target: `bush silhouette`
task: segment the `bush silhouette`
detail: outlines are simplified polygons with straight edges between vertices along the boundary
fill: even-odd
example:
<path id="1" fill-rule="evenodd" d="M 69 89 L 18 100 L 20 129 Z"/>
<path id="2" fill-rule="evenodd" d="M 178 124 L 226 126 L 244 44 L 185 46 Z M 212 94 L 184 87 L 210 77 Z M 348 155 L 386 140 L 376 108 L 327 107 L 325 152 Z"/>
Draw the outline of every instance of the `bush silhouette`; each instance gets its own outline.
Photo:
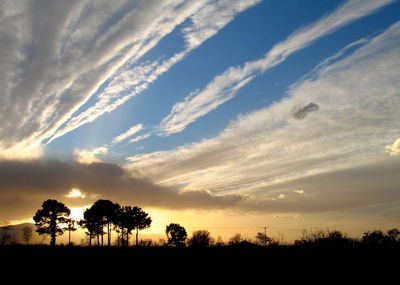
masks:
<path id="1" fill-rule="evenodd" d="M 181 247 L 185 245 L 185 242 L 187 238 L 187 233 L 184 227 L 180 226 L 179 224 L 171 223 L 170 225 L 166 226 L 166 233 L 168 240 L 168 245 L 173 245 L 177 247 Z"/>
<path id="2" fill-rule="evenodd" d="M 188 241 L 188 245 L 192 247 L 207 247 L 212 245 L 214 241 L 214 240 L 211 236 L 210 232 L 206 230 L 198 230 L 193 232 L 192 236 Z"/>

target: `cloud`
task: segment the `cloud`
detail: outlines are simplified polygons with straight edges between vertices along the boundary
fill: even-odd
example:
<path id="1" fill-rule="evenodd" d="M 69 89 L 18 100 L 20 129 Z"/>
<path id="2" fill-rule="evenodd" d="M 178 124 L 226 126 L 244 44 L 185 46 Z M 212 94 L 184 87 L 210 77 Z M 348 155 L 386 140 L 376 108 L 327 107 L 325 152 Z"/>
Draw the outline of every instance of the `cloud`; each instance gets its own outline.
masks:
<path id="1" fill-rule="evenodd" d="M 54 160 L 36 160 L 31 162 L 11 161 L 0 161 L 0 214 L 2 219 L 21 219 L 33 216 L 34 212 L 39 208 L 43 200 L 51 198 L 61 201 L 72 207 L 80 207 L 93 203 L 95 199 L 109 199 L 122 204 L 157 207 L 169 209 L 222 209 L 233 206 L 243 198 L 238 195 L 229 195 L 221 196 L 213 195 L 205 191 L 194 191 L 180 192 L 172 188 L 158 186 L 145 179 L 134 178 L 116 164 L 98 163 L 88 164 L 70 163 Z M 79 190 L 79 199 L 75 199 Z M 66 197 L 67 192 L 70 196 Z"/>
<path id="2" fill-rule="evenodd" d="M 287 198 L 287 195 L 285 194 L 279 194 L 278 199 L 283 199 Z"/>
<path id="3" fill-rule="evenodd" d="M 89 164 L 101 162 L 103 161 L 99 158 L 99 156 L 104 155 L 108 153 L 108 148 L 104 146 L 89 150 L 75 149 L 74 152 L 74 160 L 82 164 Z"/>
<path id="4" fill-rule="evenodd" d="M 192 24 L 183 29 L 183 33 L 188 49 L 192 49 L 200 45 L 206 40 L 214 35 L 235 17 L 239 13 L 261 2 L 261 0 L 236 0 L 232 1 L 226 0 L 221 0 L 217 1 L 211 1 L 200 9 L 197 13 L 190 17 L 191 23 Z"/>
<path id="5" fill-rule="evenodd" d="M 236 0 L 228 1 L 221 0 L 217 1 L 197 1 L 189 2 L 177 8 L 169 14 L 168 11 L 163 11 L 162 15 L 168 15 L 170 21 L 174 21 L 175 26 L 182 22 L 187 18 L 192 22 L 181 31 L 186 43 L 183 50 L 175 54 L 163 61 L 158 60 L 141 64 L 132 68 L 136 58 L 127 60 L 125 65 L 120 67 L 111 78 L 110 81 L 104 91 L 97 95 L 98 99 L 95 103 L 82 112 L 68 119 L 62 127 L 53 134 L 49 142 L 85 124 L 92 122 L 96 119 L 104 114 L 112 111 L 143 91 L 161 75 L 166 72 L 177 63 L 183 60 L 189 52 L 196 48 L 209 38 L 214 35 L 234 18 L 235 15 L 252 6 L 261 1 L 259 0 Z"/>
<path id="6" fill-rule="evenodd" d="M 315 112 L 319 110 L 319 106 L 316 104 L 312 102 L 307 105 L 303 107 L 300 108 L 296 106 L 292 108 L 291 114 L 291 118 L 295 119 L 296 120 L 301 120 L 305 119 L 307 115 L 313 112 Z"/>
<path id="7" fill-rule="evenodd" d="M 150 135 L 150 133 L 145 133 L 147 134 L 140 135 L 135 137 L 128 142 L 133 143 L 134 143 L 145 139 L 149 137 Z"/>
<path id="8" fill-rule="evenodd" d="M 303 78 L 294 84 L 285 98 L 265 108 L 240 116 L 221 132 L 217 136 L 177 147 L 171 150 L 140 154 L 128 158 L 129 163 L 128 168 L 144 177 L 151 177 L 156 184 L 178 187 L 184 190 L 204 190 L 220 194 L 245 194 L 273 198 L 284 192 L 287 196 L 310 198 L 310 186 L 323 200 L 325 185 L 316 180 L 308 180 L 316 184 L 309 186 L 292 184 L 283 192 L 274 188 L 304 178 L 349 171 L 373 164 L 378 167 L 387 163 L 388 158 L 382 150 L 397 138 L 400 131 L 399 125 L 387 123 L 397 121 L 400 102 L 397 92 L 400 88 L 399 78 L 400 50 L 400 21 L 366 42 L 351 54 L 321 67 L 309 78 Z M 316 120 L 304 120 L 298 124 L 291 124 L 287 117 L 294 106 L 307 106 L 312 102 L 317 102 L 321 109 L 313 115 Z M 385 175 L 385 179 L 374 178 L 382 183 L 382 189 L 387 185 L 391 190 L 393 181 L 397 181 L 394 171 L 390 171 L 391 178 Z M 360 194 L 365 185 L 359 179 L 359 184 L 350 184 L 347 195 Z M 308 195 L 289 195 L 293 189 L 302 189 Z M 331 179 L 332 189 L 338 184 Z M 380 191 L 378 186 L 374 184 L 376 194 Z M 309 208 L 319 208 L 310 202 Z M 327 201 L 335 197 L 326 195 Z"/>
<path id="9" fill-rule="evenodd" d="M 191 94 L 185 98 L 182 102 L 178 102 L 173 106 L 171 111 L 161 122 L 159 128 L 160 135 L 167 136 L 171 134 L 183 131 L 188 125 L 215 109 L 222 104 L 236 96 L 236 93 L 256 76 L 278 65 L 284 61 L 292 54 L 307 47 L 315 41 L 358 19 L 374 12 L 394 1 L 388 0 L 380 0 L 362 1 L 358 0 L 356 1 L 347 1 L 330 14 L 315 22 L 294 32 L 284 41 L 277 44 L 261 58 L 257 60 L 247 62 L 241 66 L 231 67 L 221 74 L 217 76 L 201 91 L 195 97 Z"/>
<path id="10" fill-rule="evenodd" d="M 91 1 L 56 1 L 47 0 L 37 3 L 9 1 L 2 6 L 0 36 L 2 40 L 0 46 L 0 81 L 5 82 L 0 101 L 2 107 L 0 133 L 1 151 L 6 152 L 12 150 L 15 144 L 20 143 L 28 147 L 32 144 L 40 144 L 47 139 L 58 137 L 96 118 L 92 116 L 77 117 L 93 102 L 97 104 L 95 109 L 108 112 L 128 100 L 117 96 L 116 100 L 102 99 L 99 88 L 118 77 L 122 70 L 129 68 L 158 43 L 161 38 L 168 34 L 205 4 L 208 1 L 190 1 L 186 2 L 169 0 L 139 1 L 117 0 L 111 2 L 107 0 Z M 98 116 L 105 113 L 100 111 Z"/>
<path id="11" fill-rule="evenodd" d="M 346 209 L 351 209 L 370 206 L 377 205 L 400 200 L 400 194 L 398 190 L 400 179 L 396 173 L 400 166 L 400 160 L 393 161 L 382 161 L 349 169 L 345 169 L 303 177 L 268 186 L 261 187 L 256 191 L 260 194 L 258 206 L 252 205 L 253 209 L 268 211 L 295 212 L 304 213 L 334 211 Z M 307 195 L 285 196 L 285 199 L 278 199 L 273 202 L 262 197 L 268 197 L 268 193 L 281 191 L 286 191 L 294 187 L 300 187 L 307 190 Z"/>
<path id="12" fill-rule="evenodd" d="M 375 164 L 353 169 L 349 171 L 339 171 L 306 177 L 259 189 L 264 194 L 260 196 L 231 194 L 216 195 L 206 191 L 179 191 L 174 188 L 157 185 L 146 179 L 133 177 L 121 167 L 115 164 L 100 163 L 88 164 L 70 163 L 54 160 L 37 160 L 29 162 L 11 161 L 0 161 L 0 215 L 2 219 L 25 219 L 32 216 L 45 199 L 56 199 L 66 204 L 70 207 L 81 207 L 89 205 L 98 199 L 109 199 L 122 205 L 137 205 L 143 207 L 170 209 L 211 209 L 247 212 L 278 213 L 316 213 L 378 204 L 400 199 L 398 187 L 400 181 L 397 172 L 400 165 L 398 160 Z M 295 186 L 299 185 L 308 191 L 310 195 L 299 195 L 295 197 L 281 193 Z M 271 191 L 281 191 L 277 199 L 272 199 L 265 194 Z M 79 189 L 79 200 L 75 194 L 66 198 L 66 193 L 71 194 L 71 189 Z M 365 183 L 364 187 L 353 187 L 361 183 Z M 320 185 L 325 185 L 323 193 L 319 189 Z"/>
<path id="13" fill-rule="evenodd" d="M 137 124 L 129 129 L 125 132 L 121 134 L 114 138 L 113 137 L 112 143 L 118 143 L 132 136 L 137 133 L 143 129 L 143 124 Z"/>
<path id="14" fill-rule="evenodd" d="M 400 138 L 398 139 L 396 139 L 394 143 L 385 147 L 385 151 L 390 155 L 397 156 L 395 155 L 400 155 Z"/>

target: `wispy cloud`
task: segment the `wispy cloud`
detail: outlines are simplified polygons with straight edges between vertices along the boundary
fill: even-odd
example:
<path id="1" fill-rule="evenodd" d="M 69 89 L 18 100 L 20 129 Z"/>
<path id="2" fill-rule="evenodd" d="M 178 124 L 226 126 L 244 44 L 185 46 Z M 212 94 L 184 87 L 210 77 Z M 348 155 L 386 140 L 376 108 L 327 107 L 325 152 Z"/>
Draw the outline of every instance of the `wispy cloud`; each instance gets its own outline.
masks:
<path id="1" fill-rule="evenodd" d="M 379 168 L 391 169 L 399 161 L 386 155 L 383 149 L 390 143 L 390 150 L 398 137 L 400 129 L 397 124 L 387 124 L 397 120 L 400 101 L 396 93 L 399 89 L 400 39 L 400 21 L 382 33 L 372 38 L 348 56 L 319 68 L 311 78 L 303 79 L 291 88 L 286 98 L 266 108 L 241 116 L 216 137 L 181 146 L 172 150 L 136 155 L 130 158 L 128 168 L 152 179 L 160 184 L 179 186 L 186 190 L 206 190 L 216 193 L 247 194 L 266 199 L 275 198 L 280 194 L 288 195 L 286 199 L 275 199 L 279 204 L 259 202 L 272 208 L 293 205 L 293 199 L 312 199 L 307 202 L 309 209 L 316 207 L 311 200 L 315 197 L 319 199 L 329 198 L 330 207 L 341 207 L 342 199 L 334 200 L 333 189 L 331 194 L 325 196 L 323 189 L 336 179 L 346 178 L 349 184 L 342 190 L 353 198 L 362 193 L 365 185 L 349 182 L 353 173 L 360 182 L 363 170 L 368 177 L 375 178 L 382 173 L 371 174 Z M 316 120 L 301 120 L 292 123 L 290 116 L 293 106 L 307 106 L 311 102 L 317 102 L 321 109 L 313 114 Z M 379 191 L 384 188 L 389 198 L 398 199 L 393 195 L 394 183 L 398 179 L 393 171 L 388 171 L 386 175 L 387 179 L 380 179 Z M 365 197 L 372 197 L 377 185 L 372 183 L 365 188 Z M 299 188 L 308 195 L 294 195 Z M 348 204 L 356 205 L 354 198 Z M 368 199 L 368 203 L 372 203 L 373 199 Z"/>
<path id="2" fill-rule="evenodd" d="M 394 1 L 391 0 L 376 0 L 364 1 L 358 0 L 356 1 L 347 1 L 333 12 L 318 21 L 295 32 L 284 41 L 274 46 L 263 58 L 253 61 L 248 62 L 241 66 L 232 67 L 216 77 L 201 91 L 196 96 L 190 95 L 181 102 L 176 103 L 173 107 L 169 115 L 162 120 L 159 127 L 161 135 L 168 135 L 182 131 L 191 123 L 215 109 L 222 104 L 235 96 L 238 90 L 244 86 L 256 76 L 276 66 L 281 63 L 292 54 L 308 46 L 318 39 L 331 33 L 349 23 L 374 12 L 380 8 Z"/>
<path id="3" fill-rule="evenodd" d="M 128 142 L 134 143 L 145 139 L 149 137 L 150 135 L 150 133 L 145 133 L 147 134 L 140 135 L 135 137 Z"/>
<path id="4" fill-rule="evenodd" d="M 0 82 L 7 82 L 0 100 L 3 110 L 1 114 L 0 140 L 4 151 L 18 142 L 39 143 L 51 136 L 82 107 L 103 83 L 128 61 L 135 61 L 157 44 L 159 40 L 192 14 L 205 1 L 195 1 L 199 3 L 182 3 L 175 1 L 134 1 L 120 0 L 112 1 L 101 0 L 97 1 L 42 1 L 38 3 L 8 1 L 3 4 L 0 16 L 2 38 L 0 52 L 1 63 Z"/>
<path id="5" fill-rule="evenodd" d="M 52 136 L 50 142 L 59 137 L 85 124 L 92 122 L 96 119 L 104 114 L 112 111 L 124 103 L 144 90 L 161 75 L 168 71 L 171 67 L 184 59 L 189 52 L 196 48 L 209 38 L 214 35 L 234 18 L 235 15 L 252 6 L 260 2 L 260 0 L 236 0 L 230 1 L 221 0 L 217 1 L 195 1 L 185 5 L 178 11 L 173 11 L 169 16 L 175 20 L 175 26 L 180 23 L 186 18 L 190 19 L 191 23 L 181 31 L 186 43 L 182 51 L 175 54 L 166 60 L 150 62 L 131 68 L 133 59 L 128 60 L 125 66 L 121 67 L 112 78 L 105 90 L 98 95 L 98 100 L 84 111 L 72 117 L 58 130 Z M 175 17 L 176 13 L 179 17 Z M 213 19 L 216 21 L 209 21 Z"/>
<path id="6" fill-rule="evenodd" d="M 131 67 L 164 37 L 185 21 L 193 16 L 192 25 L 200 28 L 192 31 L 184 30 L 184 36 L 191 38 L 190 33 L 202 33 L 202 29 L 208 29 L 208 35 L 201 38 L 197 45 L 214 34 L 232 19 L 234 15 L 258 2 L 254 0 L 220 1 L 174 1 L 170 0 L 138 1 L 125 0 L 73 1 L 66 2 L 46 0 L 36 4 L 11 1 L 2 2 L 1 24 L 0 79 L 4 84 L 0 103 L 4 111 L 0 116 L 2 123 L 0 130 L 1 152 L 15 153 L 12 149 L 18 141 L 22 145 L 40 144 L 46 139 L 53 140 L 113 110 L 144 89 L 159 76 L 180 60 L 195 46 L 187 44 L 183 51 L 162 62 L 149 63 L 149 66 L 140 66 L 132 72 Z M 201 19 L 208 20 L 210 16 L 206 12 L 221 14 L 224 9 L 228 11 L 218 24 L 202 26 Z M 133 82 L 133 78 L 141 72 L 143 76 L 138 82 Z M 104 85 L 109 86 L 104 93 L 100 90 Z M 200 10 L 202 15 L 195 16 Z M 217 5 L 218 9 L 210 8 Z"/>
<path id="7" fill-rule="evenodd" d="M 126 139 L 134 135 L 143 129 L 143 124 L 137 124 L 129 129 L 125 132 L 119 135 L 114 138 L 113 137 L 112 143 L 117 143 L 121 142 Z"/>
<path id="8" fill-rule="evenodd" d="M 188 50 L 195 48 L 204 42 L 204 41 L 213 36 L 228 23 L 233 20 L 236 15 L 252 6 L 258 4 L 261 0 L 221 0 L 217 1 L 209 1 L 208 5 L 204 5 L 199 11 L 190 18 L 192 24 L 183 29 L 183 33 Z"/>

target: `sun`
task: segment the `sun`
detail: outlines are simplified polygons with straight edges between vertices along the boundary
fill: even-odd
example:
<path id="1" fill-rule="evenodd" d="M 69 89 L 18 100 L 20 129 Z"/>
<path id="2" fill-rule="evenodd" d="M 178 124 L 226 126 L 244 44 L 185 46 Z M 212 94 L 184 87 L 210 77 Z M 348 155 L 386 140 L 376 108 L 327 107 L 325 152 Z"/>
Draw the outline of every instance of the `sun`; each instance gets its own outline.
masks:
<path id="1" fill-rule="evenodd" d="M 83 218 L 83 214 L 86 209 L 90 207 L 91 206 L 82 206 L 84 207 L 80 207 L 70 208 L 70 213 L 69 217 L 75 220 L 76 221 L 82 220 Z"/>
<path id="2" fill-rule="evenodd" d="M 83 198 L 86 196 L 79 190 L 81 189 L 76 188 L 72 188 L 68 194 L 67 193 L 66 197 L 71 198 Z"/>

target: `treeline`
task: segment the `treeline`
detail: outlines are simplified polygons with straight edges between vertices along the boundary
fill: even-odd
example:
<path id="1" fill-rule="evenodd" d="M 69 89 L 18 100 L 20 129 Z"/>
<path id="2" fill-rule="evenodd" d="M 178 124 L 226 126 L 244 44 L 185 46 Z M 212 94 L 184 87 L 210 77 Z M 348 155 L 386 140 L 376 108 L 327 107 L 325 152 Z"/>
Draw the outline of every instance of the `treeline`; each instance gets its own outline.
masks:
<path id="1" fill-rule="evenodd" d="M 69 208 L 59 201 L 48 199 L 42 204 L 42 208 L 37 211 L 33 218 L 37 227 L 36 232 L 40 235 L 49 235 L 51 239 L 50 244 L 55 245 L 57 236 L 62 235 L 65 231 L 69 231 L 69 244 L 71 244 L 71 232 L 76 230 L 78 226 L 86 230 L 86 234 L 89 240 L 89 247 L 94 241 L 99 245 L 104 246 L 104 236 L 107 235 L 107 246 L 111 245 L 112 234 L 113 230 L 117 235 L 118 245 L 125 246 L 129 245 L 129 238 L 133 230 L 136 231 L 136 245 L 138 245 L 139 237 L 139 231 L 151 227 L 152 220 L 145 211 L 136 206 L 122 206 L 109 200 L 98 200 L 89 208 L 84 211 L 82 220 L 76 221 L 69 217 L 71 212 Z"/>
<path id="2" fill-rule="evenodd" d="M 50 236 L 50 245 L 56 245 L 56 238 L 67 231 L 69 243 L 71 246 L 71 233 L 79 227 L 85 230 L 89 246 L 111 246 L 113 234 L 116 235 L 113 245 L 120 246 L 129 246 L 130 235 L 135 231 L 135 246 L 142 246 L 203 247 L 220 247 L 224 246 L 243 247 L 275 247 L 285 245 L 282 240 L 273 238 L 264 233 L 258 232 L 252 240 L 242 238 L 240 233 L 235 234 L 225 243 L 220 236 L 216 239 L 206 230 L 197 230 L 189 237 L 184 227 L 175 223 L 167 224 L 165 232 L 167 240 L 156 243 L 150 240 L 144 241 L 139 241 L 139 232 L 151 226 L 152 220 L 144 210 L 136 206 L 122 206 L 109 200 L 98 200 L 89 208 L 84 211 L 82 220 L 76 221 L 70 217 L 71 211 L 63 203 L 50 199 L 43 202 L 42 208 L 37 211 L 33 217 L 36 227 L 36 231 L 39 235 Z M 361 238 L 353 238 L 337 230 L 330 231 L 318 230 L 310 231 L 304 230 L 301 236 L 293 242 L 292 246 L 299 247 L 308 247 L 312 246 L 325 247 L 342 247 L 375 246 L 400 247 L 400 231 L 397 227 L 384 232 L 379 230 L 365 232 Z M 10 238 L 9 231 L 11 226 L 4 221 L 0 225 L 0 245 L 5 245 Z M 26 226 L 22 230 L 21 238 L 27 246 L 32 238 L 32 229 Z"/>

